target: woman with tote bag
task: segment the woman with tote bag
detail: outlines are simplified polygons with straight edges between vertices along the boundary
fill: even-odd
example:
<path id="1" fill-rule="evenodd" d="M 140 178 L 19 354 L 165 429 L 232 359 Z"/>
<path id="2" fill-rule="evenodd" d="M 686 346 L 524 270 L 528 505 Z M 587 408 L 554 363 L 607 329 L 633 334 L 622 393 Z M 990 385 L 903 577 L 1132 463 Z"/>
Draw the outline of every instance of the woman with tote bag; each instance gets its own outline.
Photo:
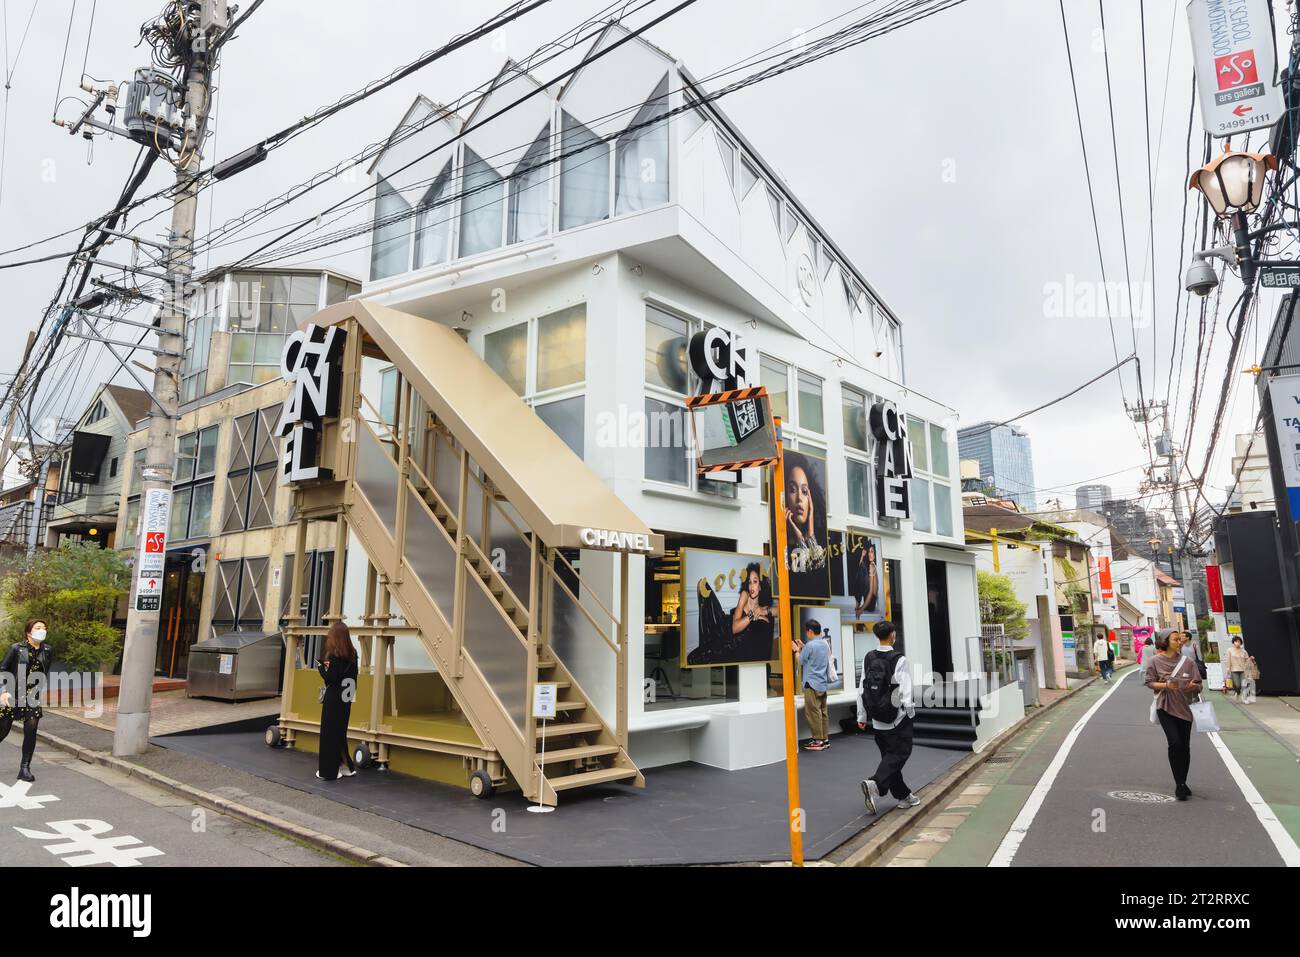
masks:
<path id="1" fill-rule="evenodd" d="M 1144 670 L 1144 682 L 1155 694 L 1152 710 L 1167 738 L 1169 763 L 1175 782 L 1175 798 L 1184 802 L 1192 793 L 1186 782 L 1190 763 L 1190 740 L 1193 727 L 1192 703 L 1200 692 L 1201 680 L 1193 662 L 1180 654 L 1186 636 L 1177 630 L 1167 629 L 1158 632 L 1153 643 L 1157 653 L 1148 656 Z"/>

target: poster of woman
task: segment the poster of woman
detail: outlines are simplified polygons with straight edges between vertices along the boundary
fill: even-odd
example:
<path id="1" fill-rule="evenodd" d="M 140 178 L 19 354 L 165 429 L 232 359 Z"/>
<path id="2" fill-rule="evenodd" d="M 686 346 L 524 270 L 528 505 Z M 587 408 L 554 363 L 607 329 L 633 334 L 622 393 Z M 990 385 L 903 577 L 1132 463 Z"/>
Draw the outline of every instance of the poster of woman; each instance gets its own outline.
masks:
<path id="1" fill-rule="evenodd" d="M 693 549 L 682 549 L 682 567 L 685 613 L 683 617 L 682 668 L 769 662 L 773 658 L 778 625 L 778 612 L 773 595 L 771 559 L 763 556 Z"/>
<path id="2" fill-rule="evenodd" d="M 856 620 L 875 621 L 884 619 L 884 599 L 879 540 L 851 530 L 846 533 L 845 551 L 847 590 L 853 601 L 853 615 Z"/>
<path id="3" fill-rule="evenodd" d="M 787 451 L 784 455 L 784 470 L 785 486 L 783 492 L 787 542 L 787 557 L 792 597 L 825 601 L 830 598 L 830 557 L 827 522 L 826 461 L 808 453 Z"/>

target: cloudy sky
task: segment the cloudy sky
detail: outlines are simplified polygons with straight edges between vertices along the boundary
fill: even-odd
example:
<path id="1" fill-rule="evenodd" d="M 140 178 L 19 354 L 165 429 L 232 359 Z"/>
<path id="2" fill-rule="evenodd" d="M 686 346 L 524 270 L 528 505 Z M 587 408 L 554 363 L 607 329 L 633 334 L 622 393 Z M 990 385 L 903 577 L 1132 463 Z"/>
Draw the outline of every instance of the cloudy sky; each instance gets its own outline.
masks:
<path id="1" fill-rule="evenodd" d="M 908 385 L 958 408 L 963 423 L 1007 419 L 1080 385 L 1114 363 L 1115 346 L 1097 292 L 1101 280 L 1058 5 L 1050 0 L 968 0 L 963 5 L 803 69 L 728 96 L 721 105 L 872 282 L 903 321 Z M 1182 299 L 1178 265 L 1192 71 L 1183 0 L 1108 0 L 1105 5 L 1119 172 L 1129 254 L 1125 265 L 1098 7 L 1094 0 L 1065 0 L 1109 282 L 1117 293 L 1129 281 L 1155 313 L 1114 318 L 1119 356 L 1140 353 L 1147 396 L 1179 395 L 1176 363 L 1169 387 L 1175 309 Z M 89 1 L 41 0 L 20 49 L 33 0 L 5 0 L 9 84 L 0 222 L 0 250 L 82 223 L 110 206 L 126 177 L 137 148 L 120 140 L 74 138 L 49 122 L 56 99 L 75 95 L 82 61 L 90 77 L 121 82 L 148 57 L 136 44 L 140 24 L 158 12 L 159 0 L 117 0 L 98 9 Z M 268 0 L 224 51 L 208 159 L 224 157 L 470 28 L 503 4 L 379 0 L 368 2 Z M 491 78 L 506 56 L 522 57 L 604 5 L 596 0 L 556 0 L 501 32 L 427 68 L 274 152 L 266 163 L 203 194 L 199 228 L 219 224 L 389 133 L 417 92 L 445 102 Z M 1100 477 L 1122 495 L 1136 491 L 1147 454 L 1125 412 L 1116 375 L 1020 424 L 1032 435 L 1039 497 L 1072 502 L 1075 485 Z M 700 77 L 858 6 L 855 0 L 701 0 L 647 34 Z M 0 371 L 11 373 L 63 270 L 61 261 L 0 272 L 7 322 Z M 1188 462 L 1199 472 L 1226 360 L 1224 317 L 1239 288 L 1228 282 Z M 1247 377 L 1239 376 L 1226 432 L 1209 471 L 1212 486 L 1230 483 L 1231 434 L 1250 430 L 1256 410 Z M 270 223 L 310 215 L 358 188 L 364 179 L 324 187 Z M 367 273 L 366 255 L 356 240 L 311 255 L 358 275 Z M 1253 362 L 1276 307 L 1268 294 L 1246 339 L 1241 368 Z M 1192 326 L 1174 432 L 1184 432 L 1196 342 Z M 85 395 L 68 387 L 48 401 L 48 413 L 78 414 Z M 1151 153 L 1147 153 L 1140 13 L 1145 8 Z M 88 390 L 116 363 L 88 358 L 75 378 Z M 1155 264 L 1149 248 L 1148 155 L 1154 167 Z M 38 247 L 26 255 L 71 249 L 72 237 Z M 253 247 L 247 245 L 216 250 L 200 267 Z M 1124 395 L 1137 401 L 1133 365 L 1123 375 Z M 145 189 L 164 186 L 169 170 L 159 163 Z M 57 115 L 74 118 L 81 107 L 66 98 Z M 1200 155 L 1200 112 L 1193 121 L 1193 152 Z M 163 215 L 140 231 L 157 238 Z"/>

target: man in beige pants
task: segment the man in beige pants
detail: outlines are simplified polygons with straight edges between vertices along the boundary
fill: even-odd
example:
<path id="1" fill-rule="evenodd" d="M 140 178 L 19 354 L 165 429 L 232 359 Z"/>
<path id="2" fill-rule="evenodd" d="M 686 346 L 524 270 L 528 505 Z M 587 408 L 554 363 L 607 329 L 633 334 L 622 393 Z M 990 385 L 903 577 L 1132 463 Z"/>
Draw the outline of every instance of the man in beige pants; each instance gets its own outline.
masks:
<path id="1" fill-rule="evenodd" d="M 798 656 L 802 674 L 805 705 L 805 717 L 810 729 L 811 739 L 803 750 L 819 751 L 829 748 L 827 694 L 829 683 L 829 643 L 823 639 L 821 624 L 815 620 L 809 620 L 805 626 L 804 641 L 796 639 L 793 644 L 795 652 Z"/>

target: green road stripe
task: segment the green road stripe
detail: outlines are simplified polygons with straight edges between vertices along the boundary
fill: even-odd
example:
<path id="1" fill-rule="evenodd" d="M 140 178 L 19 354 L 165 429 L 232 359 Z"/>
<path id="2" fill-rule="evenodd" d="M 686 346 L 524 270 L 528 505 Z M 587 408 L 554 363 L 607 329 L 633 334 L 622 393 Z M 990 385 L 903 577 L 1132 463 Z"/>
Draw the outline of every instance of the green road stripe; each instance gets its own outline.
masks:
<path id="1" fill-rule="evenodd" d="M 1293 839 L 1300 843 L 1300 794 L 1296 784 L 1300 781 L 1300 767 L 1294 754 L 1272 735 L 1261 728 L 1243 711 L 1245 707 L 1234 700 L 1216 697 L 1214 701 L 1216 714 L 1221 728 L 1220 737 Z"/>
<path id="2" fill-rule="evenodd" d="M 1011 753 L 1019 755 L 1013 763 L 986 765 L 969 783 L 991 785 L 992 789 L 974 809 L 945 845 L 929 862 L 929 866 L 986 866 L 991 859 L 1039 780 L 1073 727 L 1082 716 L 1109 687 L 1098 681 L 1049 713 L 1034 721 L 1002 748 L 999 758 Z M 1026 741 L 1039 729 L 1043 731 L 1021 752 L 1012 752 L 1011 748 Z M 964 803 L 960 798 L 954 798 L 952 803 Z"/>

